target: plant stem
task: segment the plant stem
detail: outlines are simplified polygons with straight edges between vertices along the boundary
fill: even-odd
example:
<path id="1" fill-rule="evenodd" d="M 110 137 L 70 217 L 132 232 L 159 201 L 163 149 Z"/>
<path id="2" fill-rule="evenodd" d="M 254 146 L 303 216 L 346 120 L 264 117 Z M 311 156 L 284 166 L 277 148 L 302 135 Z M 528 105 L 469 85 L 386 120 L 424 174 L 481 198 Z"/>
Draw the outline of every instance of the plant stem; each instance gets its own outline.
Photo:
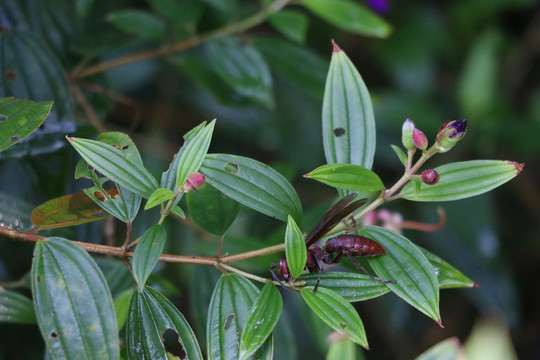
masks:
<path id="1" fill-rule="evenodd" d="M 182 51 L 201 44 L 211 39 L 241 32 L 260 24 L 265 21 L 269 15 L 279 11 L 288 4 L 291 0 L 277 0 L 268 6 L 263 7 L 260 11 L 249 17 L 236 23 L 231 24 L 204 34 L 197 36 L 168 45 L 127 55 L 86 68 L 74 74 L 75 78 L 83 78 L 91 75 L 109 70 L 116 67 L 145 59 L 167 55 L 176 52 Z"/>
<path id="2" fill-rule="evenodd" d="M 245 272 L 241 270 L 225 264 L 221 263 L 216 266 L 216 267 L 221 268 L 230 272 L 236 273 L 245 277 L 262 283 L 273 282 L 272 280 L 254 275 L 250 273 Z"/>

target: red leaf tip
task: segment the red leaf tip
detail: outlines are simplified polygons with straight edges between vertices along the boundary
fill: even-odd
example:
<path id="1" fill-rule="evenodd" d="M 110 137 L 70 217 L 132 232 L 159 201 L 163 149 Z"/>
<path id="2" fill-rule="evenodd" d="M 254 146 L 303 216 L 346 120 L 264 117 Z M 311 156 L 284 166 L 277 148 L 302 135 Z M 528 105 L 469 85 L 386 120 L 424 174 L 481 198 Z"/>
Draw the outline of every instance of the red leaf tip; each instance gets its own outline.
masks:
<path id="1" fill-rule="evenodd" d="M 479 284 L 475 283 L 474 283 L 472 287 L 473 288 L 478 288 L 481 286 Z"/>
<path id="2" fill-rule="evenodd" d="M 512 161 L 508 162 L 513 165 L 515 167 L 517 174 L 520 174 L 523 169 L 525 165 L 524 163 L 519 163 Z"/>
<path id="3" fill-rule="evenodd" d="M 66 140 L 70 143 L 72 143 L 72 138 L 66 135 L 65 138 L 66 136 Z"/>
<path id="4" fill-rule="evenodd" d="M 331 40 L 333 47 L 333 51 L 334 53 L 341 52 L 342 50 L 336 43 L 333 39 Z"/>
<path id="5" fill-rule="evenodd" d="M 442 324 L 442 320 L 440 319 L 437 320 L 438 325 L 442 328 L 444 328 L 444 326 Z"/>

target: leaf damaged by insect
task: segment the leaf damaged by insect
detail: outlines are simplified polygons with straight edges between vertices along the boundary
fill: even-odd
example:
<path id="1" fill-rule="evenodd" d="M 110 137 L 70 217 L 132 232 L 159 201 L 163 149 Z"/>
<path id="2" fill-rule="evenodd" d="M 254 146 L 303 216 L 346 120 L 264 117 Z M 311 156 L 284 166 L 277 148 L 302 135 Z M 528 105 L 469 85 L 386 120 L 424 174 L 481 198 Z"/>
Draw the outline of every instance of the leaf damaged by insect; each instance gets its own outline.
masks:
<path id="1" fill-rule="evenodd" d="M 181 342 L 177 331 L 168 327 L 162 334 L 163 345 L 166 352 L 171 355 L 179 359 L 187 359 L 187 354 L 185 349 Z"/>
<path id="2" fill-rule="evenodd" d="M 236 163 L 231 162 L 227 162 L 224 166 L 223 168 L 225 172 L 235 175 L 239 173 L 239 165 Z"/>
<path id="3" fill-rule="evenodd" d="M 345 128 L 341 127 L 338 127 L 333 130 L 334 137 L 340 137 L 344 136 L 347 132 Z"/>
<path id="4" fill-rule="evenodd" d="M 223 330 L 225 331 L 229 330 L 229 329 L 233 323 L 233 322 L 236 317 L 237 316 L 233 313 L 226 315 L 225 320 L 223 326 Z"/>

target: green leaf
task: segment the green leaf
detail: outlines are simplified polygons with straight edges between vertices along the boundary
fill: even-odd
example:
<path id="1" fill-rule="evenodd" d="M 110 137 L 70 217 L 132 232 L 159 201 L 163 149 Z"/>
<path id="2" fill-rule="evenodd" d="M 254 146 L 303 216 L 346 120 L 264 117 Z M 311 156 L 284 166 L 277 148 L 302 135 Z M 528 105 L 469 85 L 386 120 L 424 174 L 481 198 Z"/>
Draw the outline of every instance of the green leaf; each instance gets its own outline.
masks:
<path id="1" fill-rule="evenodd" d="M 376 173 L 361 166 L 350 164 L 345 164 L 328 164 L 321 166 L 307 174 L 304 177 L 319 181 L 330 186 L 342 189 L 356 191 L 372 192 L 385 189 L 384 185 Z"/>
<path id="2" fill-rule="evenodd" d="M 246 360 L 261 346 L 271 334 L 275 327 L 280 317 L 283 305 L 282 299 L 278 289 L 274 284 L 270 282 L 265 285 L 260 293 L 257 297 L 249 312 L 249 316 L 245 324 L 241 337 L 239 353 L 241 360 Z"/>
<path id="3" fill-rule="evenodd" d="M 123 292 L 114 299 L 114 306 L 116 314 L 118 327 L 119 331 L 122 330 L 127 320 L 129 312 L 129 306 L 133 291 L 132 289 L 128 289 Z"/>
<path id="4" fill-rule="evenodd" d="M 395 294 L 431 318 L 440 323 L 439 302 L 439 284 L 434 270 L 432 266 L 420 250 L 406 238 L 387 229 L 375 226 L 369 226 L 362 229 L 361 233 L 380 244 L 389 254 L 368 259 L 370 265 L 382 280 L 396 280 L 395 283 L 386 284 Z"/>
<path id="5" fill-rule="evenodd" d="M 36 317 L 33 305 L 32 300 L 27 297 L 13 291 L 0 289 L 0 323 L 36 324 Z"/>
<path id="6" fill-rule="evenodd" d="M 456 337 L 452 337 L 442 341 L 433 346 L 429 349 L 414 359 L 417 360 L 449 360 L 466 359 L 465 355 L 463 353 L 462 347 L 459 341 Z"/>
<path id="7" fill-rule="evenodd" d="M 178 206 L 174 205 L 176 206 L 171 207 L 171 213 L 172 213 L 177 216 L 183 219 L 185 219 L 185 214 L 183 210 Z"/>
<path id="8" fill-rule="evenodd" d="M 139 290 L 143 289 L 148 277 L 157 263 L 162 252 L 166 241 L 166 230 L 160 225 L 153 225 L 142 235 L 136 247 L 132 261 L 133 274 L 135 279 L 137 282 Z"/>
<path id="9" fill-rule="evenodd" d="M 143 38 L 158 39 L 163 39 L 166 34 L 166 28 L 164 23 L 157 17 L 149 12 L 138 10 L 122 10 L 114 12 L 108 14 L 106 19 L 120 30 L 126 33 L 139 36 Z"/>
<path id="10" fill-rule="evenodd" d="M 378 297 L 390 292 L 390 290 L 386 285 L 375 281 L 363 274 L 344 272 L 323 272 L 320 281 L 319 286 L 329 289 L 343 297 L 346 301 L 353 302 L 362 301 Z M 315 286 L 318 279 L 318 274 L 314 273 L 310 274 L 302 274 L 296 281 L 306 281 L 306 286 Z"/>
<path id="11" fill-rule="evenodd" d="M 383 38 L 388 36 L 391 32 L 391 26 L 381 18 L 369 10 L 364 6 L 352 1 L 346 0 L 302 0 L 302 4 L 312 12 L 333 25 L 347 31 L 353 32 L 362 35 L 371 36 Z"/>
<path id="12" fill-rule="evenodd" d="M 149 198 L 150 196 L 158 187 L 157 181 L 155 179 L 145 167 L 141 167 L 138 162 L 125 157 L 122 151 L 110 145 L 97 141 L 79 138 L 68 138 L 73 147 L 77 150 L 84 160 L 104 175 L 120 185 L 140 195 L 145 198 Z"/>
<path id="13" fill-rule="evenodd" d="M 285 250 L 288 267 L 292 278 L 295 278 L 301 274 L 306 265 L 307 253 L 306 244 L 302 233 L 292 217 L 290 215 L 288 218 L 285 236 Z"/>
<path id="14" fill-rule="evenodd" d="M 473 288 L 477 286 L 475 282 L 470 279 L 448 263 L 432 253 L 420 247 L 418 247 L 429 261 L 433 267 L 438 279 L 440 289 L 453 288 L 460 288 L 462 287 Z"/>
<path id="15" fill-rule="evenodd" d="M 281 174 L 264 164 L 249 158 L 226 154 L 209 154 L 205 158 L 199 171 L 206 176 L 206 181 L 228 196 L 244 205 L 269 216 L 285 221 L 290 214 L 297 223 L 301 223 L 302 209 L 300 201 L 293 187 Z"/>
<path id="16" fill-rule="evenodd" d="M 274 101 L 272 79 L 270 71 L 265 61 L 256 49 L 249 45 L 241 43 L 237 38 L 231 37 L 223 37 L 206 43 L 206 54 L 214 70 L 220 78 L 232 88 L 240 94 L 250 99 L 269 107 L 273 105 Z"/>
<path id="17" fill-rule="evenodd" d="M 405 167 L 408 161 L 408 157 L 406 153 L 399 147 L 395 145 L 391 145 L 391 147 L 394 151 L 398 157 L 401 163 L 402 163 Z"/>
<path id="18" fill-rule="evenodd" d="M 209 306 L 206 335 L 208 359 L 237 359 L 239 356 L 239 351 L 240 337 L 250 313 L 250 309 L 257 297 L 259 291 L 250 281 L 236 274 L 230 274 L 226 275 L 222 275 L 215 286 Z M 266 353 L 269 349 L 264 349 L 267 343 L 256 354 Z"/>
<path id="19" fill-rule="evenodd" d="M 117 322 L 110 292 L 102 272 L 87 252 L 71 242 L 61 238 L 52 237 L 36 242 L 32 267 L 32 291 L 38 324 L 52 359 L 119 359 L 119 344 Z"/>
<path id="20" fill-rule="evenodd" d="M 291 40 L 301 44 L 304 44 L 308 25 L 308 18 L 304 13 L 292 10 L 282 10 L 269 16 L 268 21 L 274 28 Z"/>
<path id="21" fill-rule="evenodd" d="M 52 102 L 34 102 L 27 100 L 8 98 L 0 99 L 0 152 L 15 144 L 31 134 L 41 125 L 50 112 L 53 104 Z"/>
<path id="22" fill-rule="evenodd" d="M 204 10 L 204 3 L 198 0 L 186 0 L 182 1 L 172 0 L 149 0 L 150 5 L 157 11 L 176 25 L 180 25 L 197 24 Z"/>
<path id="23" fill-rule="evenodd" d="M 323 135 L 323 142 L 327 163 L 331 164 L 338 163 L 343 163 L 359 165 L 367 169 L 371 169 L 375 150 L 375 123 L 372 104 L 368 91 L 360 75 L 346 54 L 335 45 L 326 82 L 322 113 Z"/>
<path id="24" fill-rule="evenodd" d="M 195 223 L 204 230 L 217 236 L 223 236 L 236 218 L 241 208 L 240 204 L 208 184 L 195 191 L 189 191 L 186 196 L 186 201 L 189 214 Z"/>
<path id="25" fill-rule="evenodd" d="M 315 295 L 313 292 L 314 287 L 307 287 L 300 292 L 304 300 L 313 311 L 318 316 L 327 324 L 335 330 L 348 336 L 351 340 L 367 349 L 368 344 L 363 324 L 358 314 L 352 305 L 342 297 L 336 293 L 328 289 L 319 287 Z"/>
<path id="26" fill-rule="evenodd" d="M 40 205 L 33 210 L 31 214 L 31 220 L 35 228 L 34 232 L 40 230 L 78 225 L 103 219 L 109 216 L 108 214 L 85 194 L 83 193 L 65 195 L 48 201 Z M 116 196 L 118 192 L 116 189 L 107 191 L 107 196 Z"/>
<path id="27" fill-rule="evenodd" d="M 135 291 L 131 299 L 130 308 L 126 331 L 126 342 L 128 359 L 139 360 L 167 359 L 171 355 L 177 358 L 194 360 L 203 359 L 200 349 L 193 331 L 184 317 L 170 301 L 157 291 L 148 286 L 140 290 Z"/>
<path id="28" fill-rule="evenodd" d="M 190 139 L 182 153 L 178 163 L 176 177 L 176 184 L 179 188 L 183 186 L 191 173 L 198 171 L 208 150 L 212 136 L 216 120 L 215 119 L 211 122 Z"/>
<path id="29" fill-rule="evenodd" d="M 336 341 L 332 341 L 326 357 L 327 360 L 332 360 L 336 359 L 345 360 L 357 360 L 357 349 L 355 343 L 346 338 L 341 338 Z"/>
<path id="30" fill-rule="evenodd" d="M 474 160 L 447 164 L 434 169 L 439 173 L 440 179 L 438 183 L 434 185 L 428 185 L 421 182 L 418 190 L 412 182 L 404 186 L 399 196 L 412 201 L 451 201 L 470 197 L 482 194 L 491 190 L 505 183 L 513 178 L 521 172 L 524 165 L 512 161 L 492 160 Z"/>
<path id="31" fill-rule="evenodd" d="M 164 188 L 159 188 L 152 193 L 147 202 L 144 209 L 147 210 L 156 206 L 163 203 L 164 202 L 169 200 L 175 196 L 175 194 L 172 190 Z"/>

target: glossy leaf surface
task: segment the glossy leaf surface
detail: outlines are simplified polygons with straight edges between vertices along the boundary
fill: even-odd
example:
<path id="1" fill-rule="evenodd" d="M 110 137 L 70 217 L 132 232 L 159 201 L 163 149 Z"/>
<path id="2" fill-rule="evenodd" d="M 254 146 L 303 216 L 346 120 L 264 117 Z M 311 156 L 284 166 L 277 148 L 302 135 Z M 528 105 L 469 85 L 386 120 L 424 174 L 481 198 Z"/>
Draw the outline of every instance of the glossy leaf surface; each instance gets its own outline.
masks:
<path id="1" fill-rule="evenodd" d="M 367 169 L 371 169 L 375 150 L 375 124 L 372 103 L 366 86 L 357 70 L 345 53 L 335 45 L 327 77 L 322 109 L 323 141 L 326 159 L 328 164 L 341 163 L 360 165 Z"/>
<path id="2" fill-rule="evenodd" d="M 32 290 L 38 324 L 52 359 L 119 359 L 119 343 L 116 317 L 110 292 L 104 277 L 97 265 L 87 252 L 69 241 L 61 238 L 51 237 L 36 243 L 32 268 Z"/>
<path id="3" fill-rule="evenodd" d="M 132 261 L 133 274 L 140 290 L 144 287 L 147 279 L 157 263 L 162 252 L 166 241 L 166 230 L 160 225 L 153 225 L 142 235 L 136 247 Z"/>
<path id="4" fill-rule="evenodd" d="M 318 316 L 327 324 L 337 331 L 346 335 L 354 342 L 364 347 L 368 346 L 367 340 L 363 324 L 357 312 L 349 302 L 336 293 L 328 289 L 319 287 L 315 295 L 313 292 L 313 287 L 307 287 L 300 292 L 304 300 L 313 311 Z"/>
<path id="5" fill-rule="evenodd" d="M 34 102 L 26 100 L 11 98 L 0 99 L 0 152 L 15 144 L 29 135 L 37 129 L 43 122 L 48 115 L 52 107 L 52 102 Z"/>
<path id="6" fill-rule="evenodd" d="M 265 285 L 257 297 L 250 310 L 250 313 L 242 333 L 239 352 L 241 360 L 247 359 L 268 339 L 275 327 L 280 317 L 283 305 L 282 299 L 278 289 L 274 284 L 270 282 Z"/>
<path id="7" fill-rule="evenodd" d="M 302 210 L 299 198 L 291 184 L 280 174 L 269 166 L 249 158 L 226 154 L 209 154 L 205 158 L 199 171 L 206 176 L 206 181 L 228 196 L 246 206 L 272 217 L 285 221 L 290 214 L 298 224 L 301 220 Z"/>
<path id="8" fill-rule="evenodd" d="M 419 310 L 436 321 L 440 322 L 439 303 L 439 284 L 434 270 L 432 266 L 420 250 L 411 242 L 403 236 L 381 227 L 369 226 L 362 229 L 361 233 L 380 244 L 387 252 L 387 254 L 369 259 L 369 263 L 381 280 L 396 280 L 395 283 L 386 284 L 394 293 Z"/>
<path id="9" fill-rule="evenodd" d="M 175 306 L 163 295 L 150 287 L 145 288 L 134 292 L 131 300 L 126 332 L 126 339 L 128 359 L 142 360 L 166 359 L 171 355 L 181 359 L 199 360 L 203 358 L 194 333 L 185 318 Z"/>
<path id="10" fill-rule="evenodd" d="M 434 185 L 428 185 L 421 182 L 418 188 L 413 182 L 407 184 L 400 193 L 400 196 L 406 199 L 414 201 L 446 201 L 457 200 L 482 194 L 491 190 L 505 183 L 513 178 L 521 172 L 524 165 L 512 161 L 490 160 L 470 160 L 472 161 L 457 162 L 439 166 L 434 169 L 439 173 L 440 179 L 438 183 Z"/>
<path id="11" fill-rule="evenodd" d="M 2 289 L 0 292 L 0 322 L 8 323 L 31 324 L 36 324 L 36 317 L 33 305 L 32 300 L 25 296 L 16 292 Z"/>
<path id="12" fill-rule="evenodd" d="M 385 187 L 377 174 L 359 165 L 347 164 L 329 164 L 318 167 L 303 177 L 315 180 L 330 186 L 342 189 L 356 191 L 362 191 L 369 192 L 383 190 Z"/>

